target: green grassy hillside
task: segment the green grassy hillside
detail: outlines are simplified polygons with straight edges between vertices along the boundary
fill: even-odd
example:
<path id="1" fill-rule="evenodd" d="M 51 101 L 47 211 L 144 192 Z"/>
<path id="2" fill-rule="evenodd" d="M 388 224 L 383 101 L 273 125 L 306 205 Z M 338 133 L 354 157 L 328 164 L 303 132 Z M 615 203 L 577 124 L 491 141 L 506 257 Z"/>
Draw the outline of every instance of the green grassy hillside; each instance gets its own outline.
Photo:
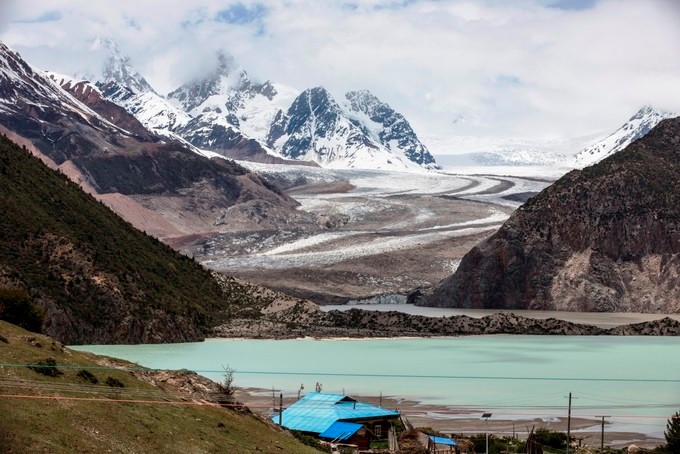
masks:
<path id="1" fill-rule="evenodd" d="M 215 325 L 229 308 L 249 301 L 241 286 L 234 284 L 224 293 L 210 273 L 193 260 L 180 254 L 153 238 L 137 230 L 62 175 L 46 167 L 38 160 L 4 137 L 0 137 L 0 287 L 24 289 L 45 312 L 44 332 L 64 343 L 122 343 L 186 341 L 200 339 L 206 329 Z"/>
<path id="2" fill-rule="evenodd" d="M 62 374 L 52 377 L 25 367 L 0 366 L 0 413 L 6 417 L 0 417 L 0 453 L 48 452 L 53 453 L 94 452 L 231 453 L 311 453 L 318 452 L 301 444 L 289 434 L 280 432 L 266 422 L 252 415 L 216 406 L 198 406 L 188 397 L 166 392 L 138 379 L 129 371 L 101 368 L 112 361 L 94 355 L 69 350 L 47 337 L 31 333 L 0 320 L 0 364 L 34 364 L 49 358 L 54 360 Z M 147 403 L 111 402 L 115 400 L 143 400 Z M 84 369 L 97 379 L 97 384 L 90 383 Z M 107 380 L 111 383 L 119 382 L 123 387 L 106 385 Z"/>

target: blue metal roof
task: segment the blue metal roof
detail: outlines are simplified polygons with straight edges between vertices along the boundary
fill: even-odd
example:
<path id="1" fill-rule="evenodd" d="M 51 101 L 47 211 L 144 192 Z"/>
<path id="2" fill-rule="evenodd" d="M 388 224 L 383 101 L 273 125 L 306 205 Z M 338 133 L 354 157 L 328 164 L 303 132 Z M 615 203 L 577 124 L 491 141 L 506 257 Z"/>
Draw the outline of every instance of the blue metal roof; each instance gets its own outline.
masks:
<path id="1" fill-rule="evenodd" d="M 361 424 L 346 422 L 336 421 L 327 429 L 323 432 L 318 435 L 322 438 L 327 438 L 333 440 L 338 440 L 342 441 L 346 440 L 350 438 L 358 431 L 363 427 Z"/>
<path id="2" fill-rule="evenodd" d="M 352 421 L 364 419 L 399 417 L 399 413 L 377 406 L 357 401 L 347 396 L 340 394 L 331 394 L 314 392 L 306 395 L 283 411 L 282 418 L 282 425 L 288 429 L 316 433 L 322 433 L 328 429 L 337 421 Z M 279 420 L 278 414 L 271 418 L 276 424 Z"/>
<path id="3" fill-rule="evenodd" d="M 429 436 L 429 437 L 433 442 L 437 444 L 453 446 L 457 446 L 457 444 L 454 440 L 447 438 L 430 435 Z"/>

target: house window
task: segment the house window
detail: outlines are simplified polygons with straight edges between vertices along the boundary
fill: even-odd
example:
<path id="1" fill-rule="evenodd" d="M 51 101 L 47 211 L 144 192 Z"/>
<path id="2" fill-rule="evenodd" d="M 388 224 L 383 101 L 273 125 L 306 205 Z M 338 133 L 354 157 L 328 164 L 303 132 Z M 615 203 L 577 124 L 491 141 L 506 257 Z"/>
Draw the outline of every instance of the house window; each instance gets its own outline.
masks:
<path id="1" fill-rule="evenodd" d="M 375 425 L 374 427 L 374 431 L 376 438 L 381 438 L 382 433 L 382 429 L 381 425 Z"/>

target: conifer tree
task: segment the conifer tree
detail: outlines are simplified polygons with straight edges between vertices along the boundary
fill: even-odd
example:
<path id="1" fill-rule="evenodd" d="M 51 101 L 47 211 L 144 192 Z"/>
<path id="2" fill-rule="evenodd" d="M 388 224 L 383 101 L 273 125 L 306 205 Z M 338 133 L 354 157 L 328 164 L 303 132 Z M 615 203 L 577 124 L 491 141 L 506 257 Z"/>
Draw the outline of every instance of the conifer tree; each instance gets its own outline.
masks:
<path id="1" fill-rule="evenodd" d="M 680 453 L 680 412 L 676 412 L 668 421 L 667 424 L 665 434 L 664 434 L 666 439 L 668 452 L 675 453 Z"/>

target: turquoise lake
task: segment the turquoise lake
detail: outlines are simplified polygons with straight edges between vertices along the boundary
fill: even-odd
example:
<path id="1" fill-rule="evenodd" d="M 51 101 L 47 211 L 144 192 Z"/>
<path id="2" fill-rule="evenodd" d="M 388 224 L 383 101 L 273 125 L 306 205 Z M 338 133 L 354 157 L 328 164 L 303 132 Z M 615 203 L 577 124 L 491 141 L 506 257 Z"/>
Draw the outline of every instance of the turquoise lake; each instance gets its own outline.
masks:
<path id="1" fill-rule="evenodd" d="M 680 338 L 671 337 L 483 336 L 452 338 L 356 340 L 253 340 L 211 339 L 198 343 L 147 345 L 121 345 L 79 346 L 74 349 L 127 359 L 146 367 L 160 369 L 191 369 L 218 381 L 222 376 L 223 366 L 234 368 L 237 386 L 280 390 L 289 395 L 296 394 L 302 382 L 309 391 L 319 382 L 327 392 L 343 392 L 356 396 L 381 394 L 460 409 L 492 411 L 495 417 L 507 419 L 562 417 L 566 415 L 566 397 L 570 391 L 575 396 L 573 411 L 574 417 L 590 417 L 603 414 L 612 416 L 617 429 L 662 436 L 667 418 L 680 408 Z"/>

